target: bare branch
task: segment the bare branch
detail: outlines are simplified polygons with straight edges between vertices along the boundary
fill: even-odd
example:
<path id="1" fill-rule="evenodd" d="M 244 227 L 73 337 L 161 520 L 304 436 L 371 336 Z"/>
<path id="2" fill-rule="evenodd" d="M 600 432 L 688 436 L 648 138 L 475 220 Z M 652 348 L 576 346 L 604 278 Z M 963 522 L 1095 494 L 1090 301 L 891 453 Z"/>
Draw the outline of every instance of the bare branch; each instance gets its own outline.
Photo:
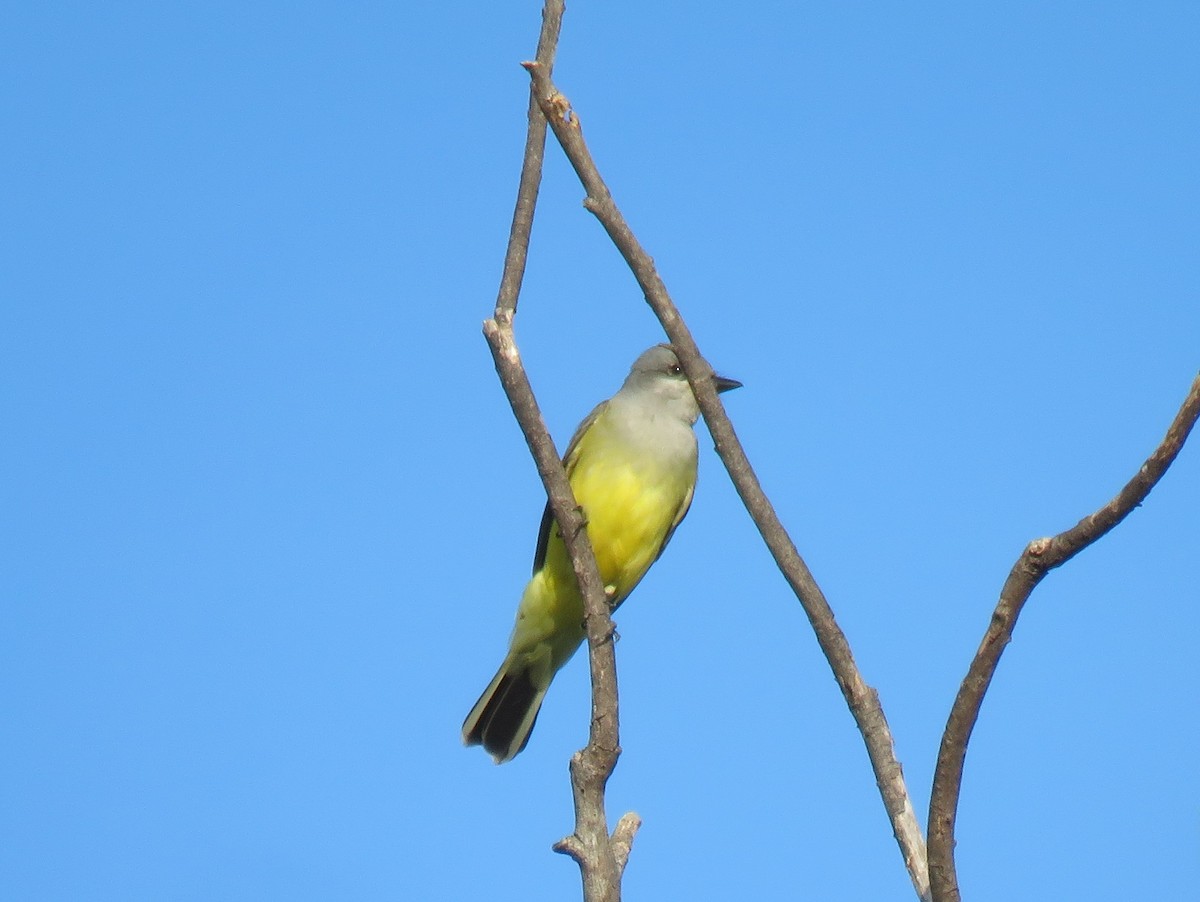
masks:
<path id="1" fill-rule="evenodd" d="M 1005 646 L 1009 643 L 1016 621 L 1031 593 L 1049 571 L 1060 566 L 1110 531 L 1146 498 L 1176 457 L 1200 415 L 1200 375 L 1197 378 L 1162 442 L 1134 476 L 1109 503 L 1058 536 L 1033 540 L 1016 561 L 1003 587 L 983 640 L 955 699 L 941 743 L 935 771 L 929 817 L 929 864 L 934 902 L 958 902 L 960 896 L 954 862 L 955 824 L 967 745 L 985 695 Z"/>
<path id="2" fill-rule="evenodd" d="M 624 817 L 612 839 L 608 835 L 603 793 L 618 756 L 618 701 L 613 641 L 614 628 L 605 591 L 585 527 L 585 521 L 535 399 L 516 346 L 513 322 L 526 263 L 534 213 L 540 184 L 545 140 L 545 120 L 531 92 L 528 132 L 517 199 L 494 316 L 482 324 L 500 379 L 528 444 L 545 487 L 557 523 L 569 553 L 583 599 L 592 688 L 592 713 L 587 747 L 572 757 L 571 770 L 576 819 L 575 834 L 555 844 L 554 848 L 572 856 L 580 865 L 586 902 L 619 902 L 621 877 L 636 827 Z M 562 0 L 546 0 L 536 62 L 531 64 L 549 72 L 553 64 L 564 6 Z"/>
<path id="3" fill-rule="evenodd" d="M 623 875 L 631 849 L 633 840 L 642 823 L 641 818 L 634 812 L 628 812 L 620 818 L 611 838 L 619 875 Z"/>
<path id="4" fill-rule="evenodd" d="M 616 206 L 583 139 L 579 121 L 566 98 L 552 84 L 549 69 L 536 63 L 526 65 L 531 75 L 535 97 L 588 194 L 583 205 L 597 217 L 625 259 L 673 345 L 694 392 L 718 452 L 738 492 L 784 576 L 804 608 L 856 722 L 862 734 L 886 810 L 918 896 L 928 899 L 928 879 L 923 835 L 911 805 L 894 745 L 877 693 L 861 678 L 848 644 L 828 604 L 761 487 L 708 376 L 712 371 L 703 358 L 656 270 L 652 258 L 645 252 Z"/>
<path id="5" fill-rule="evenodd" d="M 546 132 L 546 123 L 531 89 L 527 116 L 528 130 L 518 191 L 494 317 L 501 322 L 510 323 L 515 313 L 525 270 L 534 214 L 541 182 Z M 563 0 L 548 0 L 543 9 L 543 21 L 536 54 L 536 63 L 547 71 L 552 71 L 564 8 Z"/>

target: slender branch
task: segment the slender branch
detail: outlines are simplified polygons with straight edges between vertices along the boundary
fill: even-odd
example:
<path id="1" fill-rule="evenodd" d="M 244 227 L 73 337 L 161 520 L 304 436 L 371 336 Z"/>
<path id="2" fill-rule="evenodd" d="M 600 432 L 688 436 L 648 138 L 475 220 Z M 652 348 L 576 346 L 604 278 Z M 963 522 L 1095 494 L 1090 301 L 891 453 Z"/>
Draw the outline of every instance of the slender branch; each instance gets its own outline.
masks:
<path id="1" fill-rule="evenodd" d="M 620 879 L 640 820 L 632 813 L 622 818 L 612 838 L 608 834 L 604 800 L 605 787 L 619 757 L 618 700 L 613 642 L 614 628 L 604 587 L 586 531 L 583 513 L 578 505 L 523 368 L 512 329 L 526 262 L 543 163 L 546 123 L 531 90 L 528 131 L 517 198 L 494 316 L 483 323 L 483 330 L 492 351 L 498 375 L 533 456 L 570 557 L 583 599 L 592 688 L 592 709 L 588 745 L 573 756 L 570 765 L 576 821 L 574 833 L 553 846 L 574 858 L 581 868 L 585 902 L 620 902 Z M 552 69 L 564 7 L 563 0 L 546 0 L 535 65 L 547 72 Z"/>
<path id="2" fill-rule="evenodd" d="M 655 268 L 652 258 L 645 252 L 615 204 L 584 141 L 580 124 L 568 101 L 552 84 L 550 71 L 537 63 L 528 65 L 536 99 L 588 194 L 583 205 L 598 219 L 631 268 L 647 300 L 672 343 L 696 397 L 719 454 L 741 498 L 783 574 L 805 611 L 863 737 L 881 795 L 917 895 L 928 899 L 928 878 L 923 835 L 907 792 L 900 763 L 896 758 L 892 736 L 876 691 L 861 678 L 848 644 L 827 602 L 764 493 L 734 431 L 709 377 L 710 371 Z"/>
<path id="3" fill-rule="evenodd" d="M 1110 531 L 1144 500 L 1172 464 L 1200 415 L 1200 376 L 1196 377 L 1184 402 L 1160 445 L 1132 478 L 1111 501 L 1069 529 L 1051 538 L 1040 538 L 1030 542 L 1011 569 L 980 646 L 954 701 L 939 749 L 930 804 L 928 855 L 934 902 L 958 902 L 960 896 L 954 862 L 955 826 L 967 745 L 985 695 L 1002 654 L 1010 640 L 1020 612 L 1036 586 L 1050 570 L 1060 566 Z"/>
<path id="4" fill-rule="evenodd" d="M 505 258 L 494 316 L 497 321 L 510 323 L 515 313 L 525 270 L 534 214 L 539 192 L 543 166 L 546 131 L 546 122 L 531 88 L 527 116 L 528 128 L 516 203 Z M 548 0 L 543 9 L 543 21 L 535 57 L 537 64 L 552 72 L 564 8 L 563 0 Z"/>
<path id="5" fill-rule="evenodd" d="M 617 689 L 613 637 L 614 629 L 604 588 L 586 532 L 584 515 L 576 501 L 521 364 L 511 327 L 494 319 L 484 322 L 484 330 L 503 386 L 532 453 L 571 559 L 584 602 L 592 691 L 592 712 L 588 746 L 573 755 L 570 764 L 576 821 L 574 834 L 554 844 L 554 850 L 570 855 L 580 866 L 586 902 L 620 902 L 620 869 L 608 833 L 604 802 L 605 787 L 619 754 L 617 712 Z"/>

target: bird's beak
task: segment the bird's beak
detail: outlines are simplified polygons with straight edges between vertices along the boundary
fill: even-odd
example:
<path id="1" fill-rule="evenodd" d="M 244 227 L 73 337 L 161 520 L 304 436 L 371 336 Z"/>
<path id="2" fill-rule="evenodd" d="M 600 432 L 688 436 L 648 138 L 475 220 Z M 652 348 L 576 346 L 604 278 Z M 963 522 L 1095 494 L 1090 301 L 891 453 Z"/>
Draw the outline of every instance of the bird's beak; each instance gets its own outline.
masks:
<path id="1" fill-rule="evenodd" d="M 741 387 L 743 384 L 739 381 L 727 378 L 714 374 L 713 378 L 717 393 L 721 393 Z"/>

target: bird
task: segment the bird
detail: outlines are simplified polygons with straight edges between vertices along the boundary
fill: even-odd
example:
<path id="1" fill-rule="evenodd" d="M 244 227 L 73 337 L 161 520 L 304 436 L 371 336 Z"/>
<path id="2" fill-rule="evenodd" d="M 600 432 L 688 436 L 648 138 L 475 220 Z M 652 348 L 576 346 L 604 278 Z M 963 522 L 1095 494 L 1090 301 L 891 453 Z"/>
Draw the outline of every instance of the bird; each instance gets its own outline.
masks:
<path id="1" fill-rule="evenodd" d="M 663 551 L 690 507 L 697 478 L 698 446 L 693 428 L 700 414 L 697 403 L 672 346 L 659 343 L 639 355 L 617 393 L 596 406 L 576 430 L 562 459 L 573 493 L 582 513 L 609 604 L 614 611 L 629 595 Z M 464 720 L 462 731 L 464 745 L 481 745 L 499 765 L 524 750 L 551 681 L 584 641 L 584 608 L 568 552 L 548 503 L 540 524 L 531 578 L 523 591 L 507 653 L 496 674 Z M 717 392 L 730 391 L 743 383 L 714 374 L 710 376 Z"/>

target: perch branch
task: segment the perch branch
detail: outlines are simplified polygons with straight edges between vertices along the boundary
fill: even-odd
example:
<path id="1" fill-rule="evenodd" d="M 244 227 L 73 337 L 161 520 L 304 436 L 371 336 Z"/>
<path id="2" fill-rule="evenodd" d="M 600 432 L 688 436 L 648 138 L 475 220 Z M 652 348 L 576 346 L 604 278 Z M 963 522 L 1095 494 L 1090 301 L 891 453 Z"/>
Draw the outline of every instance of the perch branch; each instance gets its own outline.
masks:
<path id="1" fill-rule="evenodd" d="M 619 902 L 621 877 L 639 821 L 635 814 L 625 815 L 610 839 L 604 805 L 605 787 L 619 756 L 618 701 L 613 642 L 614 629 L 604 588 L 586 531 L 583 513 L 576 502 L 558 454 L 544 422 L 521 361 L 512 327 L 526 264 L 543 163 L 546 123 L 531 90 L 527 136 L 518 193 L 494 315 L 482 325 L 503 387 L 532 454 L 572 562 L 584 604 L 592 690 L 592 706 L 588 745 L 572 757 L 570 768 L 576 820 L 574 833 L 553 846 L 576 860 L 581 870 L 585 902 Z M 549 72 L 553 65 L 564 7 L 562 0 L 546 0 L 535 65 Z"/>

